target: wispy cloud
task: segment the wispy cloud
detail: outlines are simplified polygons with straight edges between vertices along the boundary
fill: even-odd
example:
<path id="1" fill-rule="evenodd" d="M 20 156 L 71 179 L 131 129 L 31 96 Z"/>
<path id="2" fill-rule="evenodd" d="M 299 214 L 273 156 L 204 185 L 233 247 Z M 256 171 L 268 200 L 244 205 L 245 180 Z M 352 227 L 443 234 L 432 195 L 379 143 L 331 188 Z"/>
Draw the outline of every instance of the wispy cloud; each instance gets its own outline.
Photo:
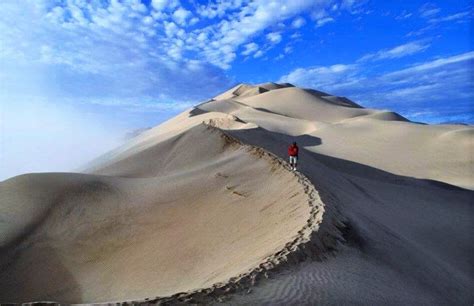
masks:
<path id="1" fill-rule="evenodd" d="M 457 55 L 447 57 L 443 57 L 427 62 L 414 65 L 408 68 L 399 70 L 394 72 L 388 73 L 387 76 L 392 77 L 402 77 L 414 74 L 415 73 L 421 73 L 430 70 L 438 68 L 444 67 L 451 64 L 465 63 L 470 64 L 474 58 L 474 50 L 473 52 L 469 52 Z"/>
<path id="2" fill-rule="evenodd" d="M 188 108 L 190 108 L 194 105 L 196 105 L 196 101 L 171 100 L 165 97 L 160 98 L 146 97 L 140 97 L 139 99 L 135 98 L 122 98 L 118 99 L 112 98 L 103 98 L 89 99 L 82 102 L 82 104 L 93 105 L 108 106 L 112 106 L 116 108 L 120 108 L 127 111 L 134 112 L 157 112 L 155 113 L 164 112 L 176 112 L 183 111 Z"/>
<path id="3" fill-rule="evenodd" d="M 407 33 L 406 36 L 407 37 L 415 37 L 420 36 L 428 32 L 429 31 L 434 29 L 435 27 L 433 23 L 431 23 L 426 26 L 423 26 L 422 28 L 415 30 L 413 30 Z"/>
<path id="4" fill-rule="evenodd" d="M 430 19 L 429 22 L 432 23 L 437 23 L 444 22 L 455 21 L 465 19 L 468 17 L 472 18 L 474 15 L 472 11 L 463 11 L 465 12 L 461 12 L 454 14 L 449 15 L 444 17 L 434 18 Z"/>
<path id="5" fill-rule="evenodd" d="M 364 56 L 359 59 L 359 61 L 366 61 L 370 60 L 374 61 L 388 59 L 400 58 L 405 56 L 412 55 L 417 53 L 422 52 L 431 46 L 427 43 L 418 41 L 416 42 L 411 42 L 404 44 L 388 49 L 381 50 L 375 53 L 371 53 Z"/>
<path id="6" fill-rule="evenodd" d="M 292 45 L 290 44 L 288 44 L 288 46 L 287 44 L 283 50 L 283 52 L 278 55 L 275 59 L 276 60 L 280 60 L 282 59 L 287 55 L 292 53 L 294 49 Z"/>
<path id="7" fill-rule="evenodd" d="M 245 45 L 244 46 L 245 49 L 242 52 L 243 55 L 247 56 L 253 53 L 258 50 L 258 44 L 257 44 L 253 42 Z"/>
<path id="8" fill-rule="evenodd" d="M 264 52 L 263 50 L 258 50 L 258 51 L 254 53 L 253 57 L 255 58 L 259 58 L 263 56 Z"/>
<path id="9" fill-rule="evenodd" d="M 396 20 L 402 20 L 407 19 L 413 16 L 413 13 L 409 12 L 405 10 L 401 13 L 401 14 L 395 17 Z"/>
<path id="10" fill-rule="evenodd" d="M 306 20 L 302 17 L 297 17 L 299 18 L 294 19 L 291 25 L 292 25 L 292 27 L 297 29 L 300 28 L 306 24 Z"/>
<path id="11" fill-rule="evenodd" d="M 292 71 L 288 74 L 280 78 L 279 82 L 287 82 L 299 85 L 305 87 L 311 87 L 319 89 L 326 88 L 333 90 L 339 84 L 348 84 L 353 80 L 356 75 L 357 69 L 357 65 L 336 64 L 331 66 L 321 66 L 306 68 L 298 68 Z"/>
<path id="12" fill-rule="evenodd" d="M 277 32 L 271 32 L 266 35 L 266 37 L 271 43 L 276 44 L 280 42 L 281 42 L 282 38 L 281 34 Z"/>
<path id="13" fill-rule="evenodd" d="M 430 18 L 438 14 L 441 10 L 440 8 L 439 8 L 435 5 L 431 3 L 426 3 L 420 7 L 419 12 L 421 17 L 426 18 Z"/>
<path id="14" fill-rule="evenodd" d="M 420 7 L 419 12 L 420 16 L 426 20 L 426 22 L 423 26 L 418 29 L 413 30 L 407 33 L 405 37 L 414 37 L 423 35 L 428 32 L 436 30 L 443 26 L 445 27 L 448 26 L 454 22 L 458 23 L 467 22 L 473 19 L 474 15 L 474 10 L 472 8 L 452 14 L 443 16 L 441 9 L 435 5 L 431 3 L 426 3 Z M 403 19 L 405 11 L 401 15 L 397 17 L 398 20 Z"/>
<path id="15" fill-rule="evenodd" d="M 318 19 L 316 23 L 316 27 L 319 27 L 317 28 L 324 26 L 324 25 L 334 21 L 335 20 L 331 17 L 325 17 L 321 19 Z"/>

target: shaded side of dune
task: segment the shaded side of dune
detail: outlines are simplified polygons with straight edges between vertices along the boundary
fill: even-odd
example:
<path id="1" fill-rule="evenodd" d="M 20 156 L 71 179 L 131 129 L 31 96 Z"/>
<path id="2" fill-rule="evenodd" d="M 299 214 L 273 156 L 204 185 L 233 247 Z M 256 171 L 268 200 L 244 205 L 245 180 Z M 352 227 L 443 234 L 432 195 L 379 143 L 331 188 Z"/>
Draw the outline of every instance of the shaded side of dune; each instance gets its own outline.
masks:
<path id="1" fill-rule="evenodd" d="M 385 304 L 469 305 L 474 299 L 471 288 L 473 278 L 472 269 L 473 239 L 472 235 L 474 192 L 442 182 L 398 175 L 359 163 L 313 152 L 303 149 L 300 153 L 300 169 L 316 186 L 323 202 L 327 205 L 337 205 L 344 215 L 346 224 L 344 235 L 347 243 L 339 249 L 337 256 L 326 261 L 322 264 L 309 261 L 285 274 L 280 274 L 252 291 L 249 295 L 238 294 L 229 296 L 236 305 L 246 304 L 250 301 L 255 304 L 346 304 Z M 296 137 L 268 131 L 262 128 L 255 129 L 227 131 L 233 136 L 242 141 L 263 146 L 267 150 L 281 157 L 286 156 L 285 145 Z M 297 137 L 298 142 L 303 148 L 325 140 L 306 135 Z M 289 295 L 290 290 L 296 293 Z"/>

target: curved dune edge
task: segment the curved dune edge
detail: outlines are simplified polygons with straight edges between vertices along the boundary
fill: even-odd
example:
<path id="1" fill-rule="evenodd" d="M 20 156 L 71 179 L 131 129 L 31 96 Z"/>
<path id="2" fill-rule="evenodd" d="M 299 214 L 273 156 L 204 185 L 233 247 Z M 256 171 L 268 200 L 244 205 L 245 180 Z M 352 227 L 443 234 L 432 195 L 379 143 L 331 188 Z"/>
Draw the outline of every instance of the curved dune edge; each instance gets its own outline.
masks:
<path id="1" fill-rule="evenodd" d="M 246 290 L 253 286 L 261 279 L 268 278 L 270 274 L 289 265 L 298 263 L 306 259 L 322 260 L 335 252 L 339 244 L 345 241 L 341 231 L 345 226 L 345 221 L 335 206 L 326 206 L 322 201 L 316 189 L 307 177 L 299 172 L 293 172 L 287 162 L 270 152 L 262 148 L 244 143 L 216 126 L 211 119 L 208 123 L 202 122 L 207 128 L 220 133 L 226 144 L 232 146 L 236 145 L 245 147 L 250 154 L 256 155 L 260 158 L 270 159 L 273 165 L 283 168 L 293 173 L 300 184 L 304 186 L 304 191 L 308 198 L 308 204 L 311 208 L 310 214 L 306 223 L 301 229 L 295 239 L 286 243 L 283 249 L 268 257 L 255 268 L 231 278 L 224 282 L 217 283 L 208 288 L 203 288 L 185 292 L 180 292 L 170 296 L 147 298 L 140 300 L 122 301 L 123 304 L 163 304 L 190 303 L 204 303 L 212 301 L 223 301 L 226 294 Z"/>
<path id="2" fill-rule="evenodd" d="M 227 121 L 236 121 L 235 117 L 224 121 L 211 119 L 201 123 L 213 133 L 217 133 L 223 140 L 223 149 L 234 147 L 244 148 L 247 153 L 267 160 L 272 168 L 285 170 L 293 174 L 298 183 L 303 187 L 304 192 L 307 196 L 307 202 L 310 208 L 308 218 L 294 239 L 286 243 L 281 250 L 266 258 L 246 272 L 234 276 L 225 281 L 216 283 L 210 287 L 200 288 L 184 292 L 180 292 L 167 296 L 159 296 L 129 300 L 119 300 L 95 303 L 95 305 L 106 304 L 149 304 L 172 305 L 185 303 L 196 304 L 224 301 L 230 293 L 248 290 L 257 283 L 282 269 L 296 264 L 304 260 L 309 259 L 320 261 L 334 254 L 340 244 L 345 241 L 342 234 L 346 226 L 345 221 L 334 204 L 326 205 L 321 199 L 317 190 L 307 177 L 300 173 L 292 171 L 288 163 L 270 152 L 260 147 L 247 144 L 222 130 L 219 126 L 224 127 Z M 57 302 L 47 301 L 36 301 L 23 304 L 57 304 Z"/>

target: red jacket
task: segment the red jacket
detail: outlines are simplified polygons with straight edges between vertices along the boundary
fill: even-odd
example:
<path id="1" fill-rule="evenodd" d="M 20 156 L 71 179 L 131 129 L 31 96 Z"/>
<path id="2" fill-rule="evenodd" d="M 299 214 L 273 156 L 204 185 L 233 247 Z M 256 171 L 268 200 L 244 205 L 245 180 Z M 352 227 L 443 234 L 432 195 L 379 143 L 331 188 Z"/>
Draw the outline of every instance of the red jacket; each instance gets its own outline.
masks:
<path id="1" fill-rule="evenodd" d="M 288 152 L 289 156 L 298 156 L 298 146 L 296 145 L 290 145 L 288 149 Z"/>

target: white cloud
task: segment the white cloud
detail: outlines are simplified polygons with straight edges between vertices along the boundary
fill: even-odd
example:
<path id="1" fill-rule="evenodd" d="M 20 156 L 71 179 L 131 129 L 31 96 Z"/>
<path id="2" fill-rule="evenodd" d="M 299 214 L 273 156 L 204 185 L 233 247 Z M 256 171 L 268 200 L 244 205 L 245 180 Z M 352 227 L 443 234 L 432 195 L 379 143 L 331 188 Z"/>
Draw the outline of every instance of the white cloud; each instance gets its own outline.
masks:
<path id="1" fill-rule="evenodd" d="M 430 30 L 434 29 L 434 27 L 432 23 L 427 26 L 425 26 L 420 29 L 414 30 L 407 33 L 406 37 L 410 37 L 419 36 L 425 33 Z"/>
<path id="2" fill-rule="evenodd" d="M 277 32 L 267 33 L 266 37 L 270 42 L 274 44 L 279 44 L 277 43 L 281 42 L 282 38 L 281 34 Z"/>
<path id="3" fill-rule="evenodd" d="M 394 18 L 397 20 L 402 20 L 407 19 L 413 16 L 413 13 L 409 12 L 405 10 L 398 16 Z"/>
<path id="4" fill-rule="evenodd" d="M 179 0 L 151 0 L 151 6 L 157 11 L 162 11 L 175 8 L 179 6 Z"/>
<path id="5" fill-rule="evenodd" d="M 212 19 L 210 23 L 201 22 L 206 26 L 184 33 L 188 36 L 183 54 L 187 55 L 194 54 L 194 58 L 206 61 L 223 69 L 229 69 L 233 60 L 236 58 L 237 50 L 268 29 L 272 29 L 274 34 L 269 34 L 268 39 L 271 43 L 276 44 L 282 40 L 281 34 L 283 22 L 288 19 L 293 20 L 294 26 L 301 26 L 305 19 L 296 16 L 305 11 L 311 11 L 316 16 L 325 16 L 325 10 L 333 6 L 333 0 L 297 0 L 293 1 L 279 0 L 268 1 L 264 0 L 231 0 L 227 1 L 210 1 L 205 5 L 197 5 L 196 14 L 203 18 Z M 330 17 L 323 17 L 319 22 L 319 26 L 335 20 Z M 358 3 L 348 3 L 344 4 L 344 9 L 356 7 Z M 266 52 L 268 48 L 264 48 L 257 56 L 261 55 Z M 226 15 L 225 19 L 216 19 Z M 206 36 L 206 41 L 200 40 Z"/>
<path id="6" fill-rule="evenodd" d="M 166 0 L 152 0 L 151 3 L 153 8 L 157 10 L 158 11 L 160 11 L 164 9 L 168 1 Z"/>
<path id="7" fill-rule="evenodd" d="M 359 61 L 365 61 L 370 60 L 374 61 L 378 60 L 389 59 L 400 58 L 405 56 L 412 55 L 417 53 L 422 52 L 427 49 L 430 45 L 425 43 L 419 42 L 412 42 L 404 44 L 394 47 L 395 48 L 381 50 L 375 53 L 368 54 L 360 58 Z"/>
<path id="8" fill-rule="evenodd" d="M 207 41 L 208 37 L 207 33 L 202 32 L 197 36 L 197 40 L 201 42 L 203 42 Z"/>
<path id="9" fill-rule="evenodd" d="M 147 26 L 151 25 L 154 21 L 154 19 L 150 16 L 145 16 L 143 19 L 143 23 Z"/>
<path id="10" fill-rule="evenodd" d="M 356 3 L 356 0 L 343 0 L 340 5 L 342 8 L 349 9 Z"/>
<path id="11" fill-rule="evenodd" d="M 194 17 L 189 21 L 189 25 L 194 25 L 199 22 L 199 18 L 198 17 Z"/>
<path id="12" fill-rule="evenodd" d="M 360 8 L 368 1 L 366 0 L 342 0 L 341 4 L 339 5 L 339 9 L 343 9 L 348 11 L 352 14 L 356 14 L 363 13 L 365 12 Z"/>
<path id="13" fill-rule="evenodd" d="M 297 32 L 294 33 L 289 37 L 294 40 L 301 38 L 299 37 L 301 37 L 301 33 Z"/>
<path id="14" fill-rule="evenodd" d="M 180 46 L 178 45 L 173 45 L 175 46 L 170 47 L 167 53 L 170 57 L 176 60 L 180 60 L 182 57 L 182 50 Z"/>
<path id="15" fill-rule="evenodd" d="M 218 17 L 221 18 L 225 15 L 226 12 L 238 9 L 248 4 L 249 0 L 227 0 L 225 1 L 218 1 L 214 3 L 210 1 L 207 5 L 199 5 L 197 9 L 197 13 L 203 17 L 211 19 Z"/>
<path id="16" fill-rule="evenodd" d="M 306 20 L 302 17 L 297 17 L 299 18 L 294 19 L 292 23 L 292 27 L 298 29 L 296 28 L 300 28 L 306 24 Z"/>
<path id="17" fill-rule="evenodd" d="M 205 45 L 200 46 L 200 51 L 203 57 L 207 59 L 212 63 L 224 69 L 230 68 L 230 63 L 235 57 L 236 50 L 242 45 L 246 43 L 253 37 L 260 34 L 266 29 L 281 22 L 294 17 L 306 10 L 320 10 L 330 5 L 332 1 L 330 0 L 315 1 L 311 0 L 299 0 L 295 1 L 275 0 L 270 2 L 262 0 L 255 1 L 229 1 L 230 4 L 223 4 L 228 2 L 226 1 L 213 2 L 206 6 L 201 6 L 198 12 L 201 16 L 209 18 L 214 18 L 220 14 L 219 12 L 225 11 L 227 18 L 197 31 L 196 36 L 201 32 L 207 33 L 209 38 L 210 43 Z M 189 48 L 197 49 L 194 45 Z M 240 7 L 235 3 L 240 2 Z"/>
<path id="18" fill-rule="evenodd" d="M 180 6 L 173 14 L 173 18 L 177 23 L 181 25 L 185 25 L 186 24 L 186 20 L 193 14 L 191 12 L 181 7 Z"/>
<path id="19" fill-rule="evenodd" d="M 164 21 L 166 22 L 162 23 L 164 24 L 165 33 L 167 37 L 174 37 L 178 32 L 179 28 L 175 23 L 171 22 Z"/>
<path id="20" fill-rule="evenodd" d="M 430 18 L 438 14 L 441 10 L 435 5 L 431 3 L 425 3 L 419 10 L 420 16 L 424 18 Z"/>
<path id="21" fill-rule="evenodd" d="M 419 29 L 411 31 L 405 36 L 409 37 L 420 36 L 431 30 L 439 29 L 438 28 L 442 23 L 447 22 L 470 22 L 474 16 L 474 11 L 472 10 L 457 13 L 442 17 L 434 17 L 436 16 L 429 17 L 427 25 Z"/>
<path id="22" fill-rule="evenodd" d="M 416 73 L 434 69 L 443 67 L 443 66 L 465 62 L 469 62 L 468 63 L 474 59 L 474 51 L 469 52 L 453 56 L 441 58 L 413 66 L 411 67 L 387 74 L 387 76 L 392 77 L 402 77 L 407 75 L 411 75 Z"/>
<path id="23" fill-rule="evenodd" d="M 337 64 L 330 66 L 322 66 L 307 68 L 298 68 L 286 75 L 280 78 L 279 82 L 286 82 L 300 85 L 304 87 L 310 87 L 318 89 L 330 87 L 329 88 L 334 90 L 334 86 L 339 83 L 347 83 L 351 78 L 352 73 L 356 71 L 357 65 L 351 65 Z"/>
<path id="24" fill-rule="evenodd" d="M 323 17 L 325 18 L 318 19 L 316 24 L 316 28 L 317 26 L 318 28 L 323 26 L 328 23 L 332 22 L 335 20 L 331 17 Z"/>
<path id="25" fill-rule="evenodd" d="M 283 52 L 279 54 L 279 55 L 275 57 L 275 61 L 276 59 L 277 61 L 282 59 L 287 55 L 293 52 L 293 46 L 289 45 L 286 45 L 284 49 L 283 48 Z"/>
<path id="26" fill-rule="evenodd" d="M 254 55 L 254 56 L 252 57 L 257 58 L 261 57 L 264 53 L 262 50 L 258 50 Z"/>
<path id="27" fill-rule="evenodd" d="M 245 45 L 244 44 L 245 50 L 241 54 L 247 56 L 253 53 L 258 50 L 258 46 L 257 44 L 252 42 L 253 43 L 249 43 Z"/>
<path id="28" fill-rule="evenodd" d="M 451 21 L 458 20 L 462 19 L 466 17 L 471 17 L 472 19 L 473 13 L 469 11 L 464 11 L 466 12 L 462 12 L 450 15 L 443 17 L 437 18 L 433 18 L 428 21 L 431 23 L 435 23 Z"/>
<path id="29" fill-rule="evenodd" d="M 110 98 L 92 99 L 87 101 L 87 104 L 125 108 L 129 111 L 136 112 L 150 112 L 173 111 L 182 111 L 195 105 L 195 101 L 177 101 L 167 98 L 166 96 L 162 96 L 161 98 L 143 97 L 139 99 L 134 98 L 118 99 Z"/>

